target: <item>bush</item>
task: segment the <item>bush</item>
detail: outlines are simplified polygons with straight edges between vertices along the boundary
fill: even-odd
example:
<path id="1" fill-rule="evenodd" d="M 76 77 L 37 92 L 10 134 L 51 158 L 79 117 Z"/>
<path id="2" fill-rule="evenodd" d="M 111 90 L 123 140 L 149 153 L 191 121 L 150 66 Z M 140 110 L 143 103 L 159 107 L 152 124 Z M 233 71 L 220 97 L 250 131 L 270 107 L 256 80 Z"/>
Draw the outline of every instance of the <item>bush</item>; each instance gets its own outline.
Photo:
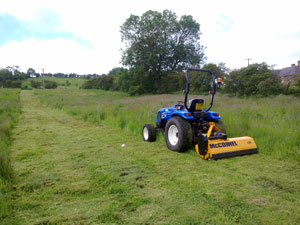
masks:
<path id="1" fill-rule="evenodd" d="M 131 86 L 129 89 L 128 93 L 132 96 L 135 96 L 141 94 L 141 91 L 139 86 Z"/>
<path id="2" fill-rule="evenodd" d="M 42 86 L 42 82 L 40 81 L 35 80 L 31 80 L 30 83 L 32 88 L 36 88 L 40 89 Z"/>
<path id="3" fill-rule="evenodd" d="M 0 86 L 3 86 L 5 88 L 21 88 L 22 84 L 22 81 L 20 80 L 6 80 L 0 83 L 2 84 Z"/>
<path id="4" fill-rule="evenodd" d="M 279 95 L 277 94 L 283 93 L 283 86 L 281 85 L 279 76 L 273 74 L 268 76 L 270 76 L 270 77 L 260 82 L 259 83 L 257 86 L 257 94 L 261 95 L 262 96 Z"/>
<path id="5" fill-rule="evenodd" d="M 89 80 L 84 83 L 83 84 L 81 87 L 81 88 L 86 89 L 96 89 L 96 85 L 94 83 L 96 82 L 96 78 Z"/>
<path id="6" fill-rule="evenodd" d="M 294 77 L 294 81 L 293 85 L 299 88 L 300 90 L 300 74 L 295 74 Z"/>
<path id="7" fill-rule="evenodd" d="M 97 78 L 94 78 L 85 82 L 82 86 L 83 89 L 100 89 L 107 90 L 112 89 L 113 85 L 113 75 L 103 75 Z"/>
<path id="8" fill-rule="evenodd" d="M 288 90 L 286 94 L 290 95 L 299 96 L 300 96 L 300 88 L 296 87 L 298 86 L 292 85 L 288 88 Z"/>
<path id="9" fill-rule="evenodd" d="M 57 86 L 57 82 L 53 81 L 46 80 L 44 81 L 45 83 L 45 89 L 56 89 L 58 85 Z"/>
<path id="10" fill-rule="evenodd" d="M 24 86 L 22 86 L 21 89 L 24 90 L 32 90 L 32 88 L 31 88 L 26 85 Z"/>

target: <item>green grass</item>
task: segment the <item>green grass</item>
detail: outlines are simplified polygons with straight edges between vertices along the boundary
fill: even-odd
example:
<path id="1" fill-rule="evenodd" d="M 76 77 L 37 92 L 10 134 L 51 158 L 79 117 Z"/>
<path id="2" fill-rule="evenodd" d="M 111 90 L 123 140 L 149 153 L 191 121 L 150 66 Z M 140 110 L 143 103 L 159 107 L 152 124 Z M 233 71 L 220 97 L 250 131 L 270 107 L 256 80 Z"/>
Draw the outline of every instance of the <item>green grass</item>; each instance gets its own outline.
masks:
<path id="1" fill-rule="evenodd" d="M 20 100 L 19 98 L 20 90 L 16 89 L 4 89 L 0 88 L 0 221 L 4 218 L 9 217 L 11 214 L 13 209 L 12 202 L 12 192 L 13 172 L 9 158 L 9 149 L 12 139 L 12 130 L 16 123 L 18 119 L 20 112 Z"/>
<path id="2" fill-rule="evenodd" d="M 213 109 L 221 114 L 225 126 L 230 137 L 247 136 L 252 136 L 257 144 L 261 154 L 273 156 L 279 159 L 292 159 L 300 161 L 300 102 L 299 98 L 288 96 L 279 96 L 271 98 L 252 98 L 244 99 L 221 96 L 215 96 L 215 101 Z M 39 96 L 42 103 L 48 106 L 60 109 L 80 119 L 94 123 L 99 124 L 116 127 L 129 131 L 134 134 L 140 135 L 143 124 L 147 123 L 151 123 L 155 124 L 156 113 L 158 109 L 174 105 L 179 100 L 183 100 L 183 95 L 160 95 L 137 97 L 130 97 L 124 93 L 114 92 L 107 92 L 100 90 L 68 90 L 36 92 Z M 209 96 L 204 96 L 207 105 L 209 101 Z"/>
<path id="3" fill-rule="evenodd" d="M 11 159 L 16 174 L 14 188 L 10 193 L 15 197 L 11 200 L 14 207 L 12 216 L 4 218 L 1 224 L 298 224 L 300 207 L 300 172 L 299 161 L 290 157 L 284 158 L 266 151 L 260 146 L 260 154 L 231 158 L 215 161 L 206 161 L 199 158 L 193 150 L 180 154 L 168 150 L 163 140 L 151 143 L 144 142 L 141 137 L 139 123 L 153 122 L 157 108 L 170 105 L 183 97 L 179 95 L 163 95 L 136 97 L 132 98 L 123 93 L 86 90 L 77 90 L 71 88 L 67 90 L 45 91 L 21 91 L 22 114 L 18 125 L 13 132 L 14 141 L 12 145 Z M 288 113 L 293 116 L 293 107 L 300 103 L 298 99 L 281 96 L 271 99 L 240 99 L 217 96 L 215 108 L 224 115 L 224 121 L 229 129 L 225 116 L 243 115 L 235 120 L 245 121 L 247 117 L 249 122 L 242 125 L 243 129 L 229 132 L 233 135 L 250 131 L 255 124 L 252 120 L 254 116 L 238 110 L 247 107 L 255 111 L 257 106 L 271 118 L 279 112 L 277 108 L 267 111 L 270 105 L 288 106 L 289 100 L 291 108 L 286 109 Z M 120 147 L 124 142 L 127 148 Z M 99 114 L 92 114 L 98 110 Z"/>

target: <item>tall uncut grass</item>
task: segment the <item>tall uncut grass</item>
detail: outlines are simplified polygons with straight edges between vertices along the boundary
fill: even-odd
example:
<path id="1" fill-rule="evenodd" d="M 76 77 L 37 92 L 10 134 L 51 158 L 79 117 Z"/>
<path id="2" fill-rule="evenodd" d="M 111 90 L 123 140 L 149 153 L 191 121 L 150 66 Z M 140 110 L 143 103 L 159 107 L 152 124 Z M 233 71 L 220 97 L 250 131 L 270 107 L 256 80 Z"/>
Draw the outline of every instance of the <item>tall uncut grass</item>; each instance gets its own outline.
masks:
<path id="1" fill-rule="evenodd" d="M 11 143 L 11 136 L 12 130 L 16 123 L 19 115 L 21 111 L 20 108 L 20 98 L 19 100 L 20 93 L 19 89 L 0 89 L 0 222 L 3 218 L 11 216 L 12 208 L 12 198 L 11 194 L 13 173 L 10 163 L 8 155 L 9 155 L 9 147 Z"/>
<path id="2" fill-rule="evenodd" d="M 276 158 L 300 160 L 300 99 L 292 96 L 280 96 L 269 98 L 240 98 L 217 95 L 212 110 L 220 113 L 229 137 L 248 136 L 253 137 L 259 149 L 260 154 L 268 155 Z M 61 89 L 56 91 L 51 90 L 43 91 L 37 89 L 35 93 L 39 96 L 42 103 L 48 106 L 65 111 L 69 114 L 83 120 L 99 124 L 104 124 L 110 126 L 118 127 L 137 135 L 141 135 L 141 129 L 144 123 L 155 123 L 156 114 L 158 109 L 171 106 L 184 98 L 184 95 L 156 95 L 137 97 L 130 97 L 125 93 L 96 90 Z M 207 106 L 209 103 L 209 96 L 198 96 L 204 98 Z M 192 99 L 197 96 L 191 96 Z"/>

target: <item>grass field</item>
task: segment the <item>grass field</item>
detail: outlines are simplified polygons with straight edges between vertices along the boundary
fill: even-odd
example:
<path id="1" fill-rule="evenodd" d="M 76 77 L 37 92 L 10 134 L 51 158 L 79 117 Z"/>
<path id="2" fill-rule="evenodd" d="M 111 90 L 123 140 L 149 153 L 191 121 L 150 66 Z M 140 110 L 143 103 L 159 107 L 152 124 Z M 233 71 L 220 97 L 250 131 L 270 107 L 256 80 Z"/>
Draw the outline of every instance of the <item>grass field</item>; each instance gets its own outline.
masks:
<path id="1" fill-rule="evenodd" d="M 154 122 L 157 109 L 171 105 L 184 98 L 180 95 L 163 95 L 131 97 L 123 93 L 94 90 L 68 89 L 21 91 L 22 114 L 13 134 L 14 141 L 11 148 L 11 159 L 15 173 L 14 185 L 11 191 L 13 210 L 12 214 L 2 218 L 2 224 L 297 224 L 300 220 L 300 210 L 299 117 L 300 99 L 286 96 L 264 99 L 242 99 L 217 96 L 213 110 L 220 112 L 230 136 L 252 135 L 259 146 L 259 154 L 213 161 L 206 161 L 199 158 L 193 149 L 181 154 L 172 152 L 167 149 L 162 136 L 157 142 L 147 143 L 142 141 L 141 128 L 144 123 Z M 123 143 L 127 144 L 127 148 L 120 148 Z"/>

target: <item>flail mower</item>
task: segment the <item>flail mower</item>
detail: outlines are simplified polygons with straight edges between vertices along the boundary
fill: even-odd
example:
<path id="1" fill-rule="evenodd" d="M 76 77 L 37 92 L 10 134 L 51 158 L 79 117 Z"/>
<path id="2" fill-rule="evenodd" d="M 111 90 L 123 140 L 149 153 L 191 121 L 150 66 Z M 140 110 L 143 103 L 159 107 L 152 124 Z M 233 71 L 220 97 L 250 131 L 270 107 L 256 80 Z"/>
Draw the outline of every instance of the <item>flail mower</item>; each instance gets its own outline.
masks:
<path id="1" fill-rule="evenodd" d="M 166 143 L 168 148 L 173 151 L 180 152 L 186 151 L 192 144 L 195 144 L 195 149 L 202 159 L 215 159 L 233 156 L 257 153 L 258 151 L 253 138 L 246 136 L 242 137 L 228 138 L 219 113 L 210 111 L 213 105 L 214 97 L 217 87 L 217 83 L 222 83 L 221 79 L 217 79 L 212 71 L 203 69 L 192 69 L 190 68 L 186 70 L 186 85 L 184 102 L 180 101 L 175 105 L 171 107 L 158 110 L 156 121 L 156 128 L 151 124 L 145 124 L 142 130 L 142 134 L 144 141 L 151 142 L 156 141 L 156 132 L 164 132 Z M 190 84 L 188 73 L 191 71 L 207 72 L 212 76 L 210 95 L 211 93 L 210 103 L 207 109 L 203 108 L 204 104 L 204 99 L 192 99 L 188 101 L 188 97 Z"/>

